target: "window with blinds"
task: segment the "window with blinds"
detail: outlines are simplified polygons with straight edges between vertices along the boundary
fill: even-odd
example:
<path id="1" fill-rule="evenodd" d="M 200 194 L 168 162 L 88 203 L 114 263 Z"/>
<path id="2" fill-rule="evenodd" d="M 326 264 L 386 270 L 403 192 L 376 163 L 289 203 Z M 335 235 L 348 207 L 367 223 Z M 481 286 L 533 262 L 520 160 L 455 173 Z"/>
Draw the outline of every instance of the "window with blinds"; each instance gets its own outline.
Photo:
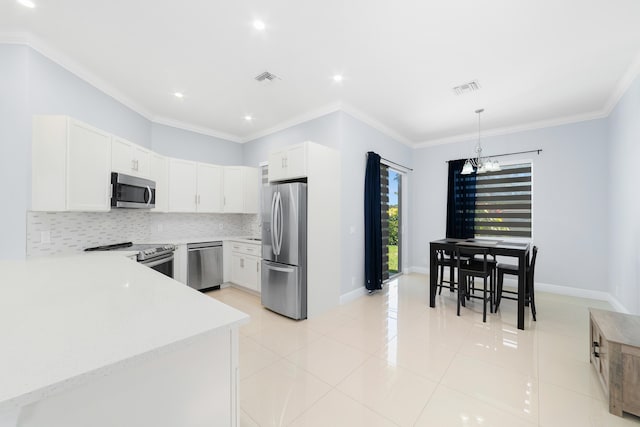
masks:
<path id="1" fill-rule="evenodd" d="M 527 238 L 531 237 L 532 187 L 531 176 L 531 162 L 508 165 L 501 165 L 501 171 L 477 174 L 476 189 L 475 236 L 480 237 L 486 236 L 497 237 L 512 237 Z"/>

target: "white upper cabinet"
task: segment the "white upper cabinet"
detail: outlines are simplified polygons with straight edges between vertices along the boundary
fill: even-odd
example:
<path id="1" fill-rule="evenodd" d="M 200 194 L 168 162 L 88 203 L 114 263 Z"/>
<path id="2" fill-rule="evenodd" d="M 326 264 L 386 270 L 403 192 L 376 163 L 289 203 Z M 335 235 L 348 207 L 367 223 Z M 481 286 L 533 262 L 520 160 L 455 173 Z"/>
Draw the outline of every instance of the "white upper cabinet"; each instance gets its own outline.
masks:
<path id="1" fill-rule="evenodd" d="M 307 143 L 303 143 L 288 147 L 284 149 L 271 153 L 268 158 L 269 165 L 268 172 L 268 176 L 269 182 L 286 180 L 307 177 Z"/>
<path id="2" fill-rule="evenodd" d="M 33 123 L 32 156 L 32 211 L 108 211 L 110 207 L 111 186 L 110 182 L 111 162 L 111 135 L 98 129 L 66 116 L 34 116 Z"/>
<path id="3" fill-rule="evenodd" d="M 243 188 L 243 167 L 224 167 L 224 182 L 223 189 L 224 187 L 223 208 L 224 212 L 242 212 L 244 208 L 244 200 L 242 188 Z"/>
<path id="4" fill-rule="evenodd" d="M 197 162 L 175 159 L 169 159 L 169 212 L 196 212 L 197 202 Z"/>
<path id="5" fill-rule="evenodd" d="M 255 168 L 240 166 L 228 166 L 224 168 L 224 186 L 223 211 L 229 213 L 258 213 L 259 200 L 260 170 Z"/>
<path id="6" fill-rule="evenodd" d="M 219 166 L 176 159 L 169 159 L 169 212 L 190 212 L 217 213 L 222 211 L 222 190 L 223 168 Z"/>
<path id="7" fill-rule="evenodd" d="M 197 168 L 197 212 L 210 213 L 215 213 L 222 212 L 222 206 L 223 200 L 222 193 L 223 167 L 219 166 L 202 163 L 198 163 Z"/>
<path id="8" fill-rule="evenodd" d="M 156 183 L 155 200 L 155 207 L 150 211 L 157 212 L 168 212 L 169 206 L 169 170 L 168 159 L 165 157 L 155 153 L 151 153 L 150 160 L 150 174 L 149 172 L 150 179 Z"/>
<path id="9" fill-rule="evenodd" d="M 142 147 L 118 137 L 114 137 L 112 143 L 112 171 L 140 177 L 148 178 L 150 174 L 150 168 L 151 152 Z"/>

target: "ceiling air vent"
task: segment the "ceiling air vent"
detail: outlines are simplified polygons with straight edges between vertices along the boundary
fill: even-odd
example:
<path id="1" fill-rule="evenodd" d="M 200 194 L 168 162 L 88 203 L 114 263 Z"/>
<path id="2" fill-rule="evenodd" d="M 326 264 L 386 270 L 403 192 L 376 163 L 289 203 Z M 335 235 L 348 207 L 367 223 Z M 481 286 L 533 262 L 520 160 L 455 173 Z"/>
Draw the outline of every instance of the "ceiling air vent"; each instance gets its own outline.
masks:
<path id="1" fill-rule="evenodd" d="M 255 77 L 255 80 L 260 82 L 267 81 L 272 81 L 278 79 L 279 79 L 279 77 L 267 71 L 264 72 Z"/>
<path id="2" fill-rule="evenodd" d="M 477 80 L 473 80 L 473 81 L 454 87 L 453 90 L 456 95 L 461 95 L 479 90 L 480 86 Z"/>

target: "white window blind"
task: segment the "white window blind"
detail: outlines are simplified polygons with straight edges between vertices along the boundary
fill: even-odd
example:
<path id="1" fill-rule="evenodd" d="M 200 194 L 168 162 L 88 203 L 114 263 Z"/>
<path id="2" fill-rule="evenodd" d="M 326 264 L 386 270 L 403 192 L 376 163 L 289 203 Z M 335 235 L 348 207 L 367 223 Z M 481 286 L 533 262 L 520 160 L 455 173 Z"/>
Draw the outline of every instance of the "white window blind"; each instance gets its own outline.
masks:
<path id="1" fill-rule="evenodd" d="M 532 199 L 531 162 L 506 165 L 501 165 L 502 170 L 497 172 L 489 172 L 477 175 L 476 190 L 475 235 L 479 237 L 485 236 L 498 237 L 515 237 L 526 238 L 531 237 Z"/>

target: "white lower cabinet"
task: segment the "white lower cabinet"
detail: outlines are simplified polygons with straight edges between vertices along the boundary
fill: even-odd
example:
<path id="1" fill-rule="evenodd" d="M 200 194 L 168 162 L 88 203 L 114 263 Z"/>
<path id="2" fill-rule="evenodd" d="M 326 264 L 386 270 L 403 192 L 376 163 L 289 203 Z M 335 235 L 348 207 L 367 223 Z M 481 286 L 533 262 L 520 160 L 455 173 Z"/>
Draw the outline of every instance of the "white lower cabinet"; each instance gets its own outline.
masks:
<path id="1" fill-rule="evenodd" d="M 260 271 L 261 267 L 260 248 L 260 244 L 254 244 L 232 241 L 231 244 L 231 282 L 235 284 L 256 292 L 261 292 L 260 281 Z"/>

